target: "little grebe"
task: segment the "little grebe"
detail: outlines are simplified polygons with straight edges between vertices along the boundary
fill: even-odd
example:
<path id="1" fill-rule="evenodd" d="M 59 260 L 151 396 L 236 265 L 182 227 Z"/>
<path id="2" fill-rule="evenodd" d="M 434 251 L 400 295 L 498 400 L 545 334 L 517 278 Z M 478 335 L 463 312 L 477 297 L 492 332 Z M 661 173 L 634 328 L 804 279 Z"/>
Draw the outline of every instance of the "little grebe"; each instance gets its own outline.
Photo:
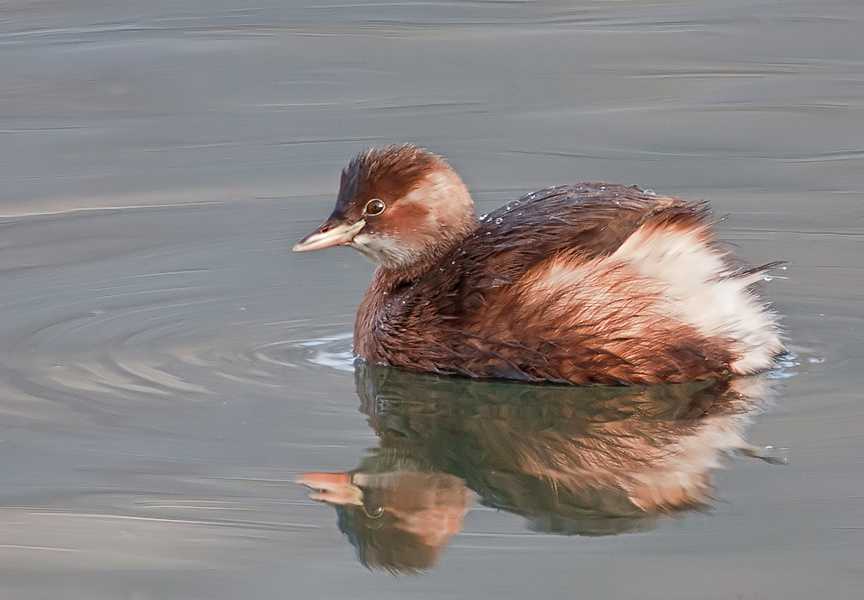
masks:
<path id="1" fill-rule="evenodd" d="M 345 245 L 355 248 L 379 265 L 359 309 L 354 330 L 354 351 L 365 361 L 419 371 L 482 377 L 584 384 L 679 382 L 758 372 L 770 368 L 782 349 L 776 317 L 752 289 L 770 266 L 744 267 L 714 239 L 707 205 L 646 192 L 636 187 L 598 183 L 551 187 L 525 196 L 477 220 L 472 199 L 460 177 L 443 158 L 411 144 L 371 149 L 355 157 L 343 172 L 335 210 L 321 226 L 294 246 L 296 252 Z"/>

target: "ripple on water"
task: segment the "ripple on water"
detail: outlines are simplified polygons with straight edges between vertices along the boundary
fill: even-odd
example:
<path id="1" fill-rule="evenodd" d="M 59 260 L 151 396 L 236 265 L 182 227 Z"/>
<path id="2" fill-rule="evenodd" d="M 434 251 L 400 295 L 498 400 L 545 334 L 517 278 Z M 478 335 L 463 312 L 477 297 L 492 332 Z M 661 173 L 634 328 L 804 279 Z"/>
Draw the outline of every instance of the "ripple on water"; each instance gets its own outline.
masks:
<path id="1" fill-rule="evenodd" d="M 288 340 L 271 343 L 257 348 L 253 355 L 262 362 L 294 368 L 311 367 L 323 367 L 344 372 L 354 372 L 354 357 L 352 347 L 352 334 L 349 332 L 332 335 L 295 340 Z"/>
<path id="2" fill-rule="evenodd" d="M 34 399 L 44 399 L 62 410 L 89 413 L 103 409 L 112 413 L 133 411 L 138 406 L 225 397 L 227 381 L 250 389 L 254 387 L 280 388 L 297 382 L 297 371 L 332 371 L 346 373 L 353 372 L 352 333 L 303 323 L 283 324 L 282 336 L 287 329 L 295 335 L 291 339 L 274 340 L 272 323 L 256 320 L 237 322 L 214 331 L 208 318 L 196 322 L 174 304 L 168 308 L 158 304 L 152 308 L 152 318 L 142 319 L 140 307 L 105 310 L 98 315 L 84 314 L 74 311 L 44 319 L 33 319 L 15 338 L 18 347 L 30 350 L 10 357 L 4 389 L 8 392 L 0 410 L 26 414 L 36 419 Z"/>
<path id="3" fill-rule="evenodd" d="M 775 367 L 766 373 L 766 377 L 770 379 L 779 380 L 789 379 L 798 375 L 803 371 L 807 371 L 814 368 L 818 365 L 822 365 L 826 363 L 826 358 L 822 356 L 817 355 L 813 349 L 800 346 L 790 346 L 787 351 L 782 354 L 777 358 Z"/>
<path id="4" fill-rule="evenodd" d="M 790 350 L 780 355 L 776 361 L 776 366 L 767 373 L 767 378 L 777 380 L 791 378 L 798 374 L 798 367 L 800 367 L 801 363 L 797 354 Z"/>

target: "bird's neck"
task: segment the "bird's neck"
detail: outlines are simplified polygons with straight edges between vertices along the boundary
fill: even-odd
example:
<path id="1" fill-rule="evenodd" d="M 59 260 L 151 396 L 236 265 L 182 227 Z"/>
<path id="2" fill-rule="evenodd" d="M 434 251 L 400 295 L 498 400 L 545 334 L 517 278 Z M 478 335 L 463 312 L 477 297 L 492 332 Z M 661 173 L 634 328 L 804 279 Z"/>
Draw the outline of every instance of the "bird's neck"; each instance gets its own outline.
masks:
<path id="1" fill-rule="evenodd" d="M 478 226 L 478 222 L 473 210 L 460 221 L 442 229 L 441 234 L 434 243 L 424 248 L 414 261 L 396 266 L 379 265 L 375 273 L 375 280 L 388 288 L 393 288 L 418 279 L 433 268 L 448 267 L 440 264 L 462 244 Z"/>

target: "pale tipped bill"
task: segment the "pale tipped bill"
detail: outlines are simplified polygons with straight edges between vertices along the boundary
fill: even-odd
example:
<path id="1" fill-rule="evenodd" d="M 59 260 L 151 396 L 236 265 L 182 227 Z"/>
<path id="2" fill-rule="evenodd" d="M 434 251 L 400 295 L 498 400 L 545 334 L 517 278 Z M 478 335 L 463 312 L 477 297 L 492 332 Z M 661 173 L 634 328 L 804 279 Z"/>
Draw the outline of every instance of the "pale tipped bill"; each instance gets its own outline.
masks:
<path id="1" fill-rule="evenodd" d="M 303 252 L 323 249 L 337 246 L 350 244 L 356 235 L 362 230 L 366 223 L 365 220 L 360 220 L 354 223 L 347 223 L 341 222 L 335 224 L 328 220 L 328 221 L 294 245 L 292 250 L 295 252 Z"/>

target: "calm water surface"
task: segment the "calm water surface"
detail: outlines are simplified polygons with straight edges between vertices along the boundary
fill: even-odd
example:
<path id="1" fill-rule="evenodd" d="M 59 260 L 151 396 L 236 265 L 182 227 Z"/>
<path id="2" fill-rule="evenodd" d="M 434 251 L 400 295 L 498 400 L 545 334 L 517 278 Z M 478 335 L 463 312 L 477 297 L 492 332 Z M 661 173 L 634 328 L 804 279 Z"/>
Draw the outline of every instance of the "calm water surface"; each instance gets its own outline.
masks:
<path id="1" fill-rule="evenodd" d="M 0 354 L 0 594 L 3 598 L 143 599 L 180 598 L 512 598 L 767 599 L 858 598 L 864 577 L 864 271 L 864 4 L 857 0 L 387 2 L 10 0 L 0 4 Z M 329 212 L 343 161 L 365 145 L 413 140 L 445 153 L 464 174 L 482 212 L 546 184 L 605 179 L 711 201 L 724 220 L 721 234 L 751 261 L 788 260 L 767 287 L 787 326 L 790 356 L 769 376 L 729 384 L 583 390 L 469 382 L 354 367 L 349 354 L 353 314 L 371 267 L 349 251 L 293 256 L 289 245 Z"/>

